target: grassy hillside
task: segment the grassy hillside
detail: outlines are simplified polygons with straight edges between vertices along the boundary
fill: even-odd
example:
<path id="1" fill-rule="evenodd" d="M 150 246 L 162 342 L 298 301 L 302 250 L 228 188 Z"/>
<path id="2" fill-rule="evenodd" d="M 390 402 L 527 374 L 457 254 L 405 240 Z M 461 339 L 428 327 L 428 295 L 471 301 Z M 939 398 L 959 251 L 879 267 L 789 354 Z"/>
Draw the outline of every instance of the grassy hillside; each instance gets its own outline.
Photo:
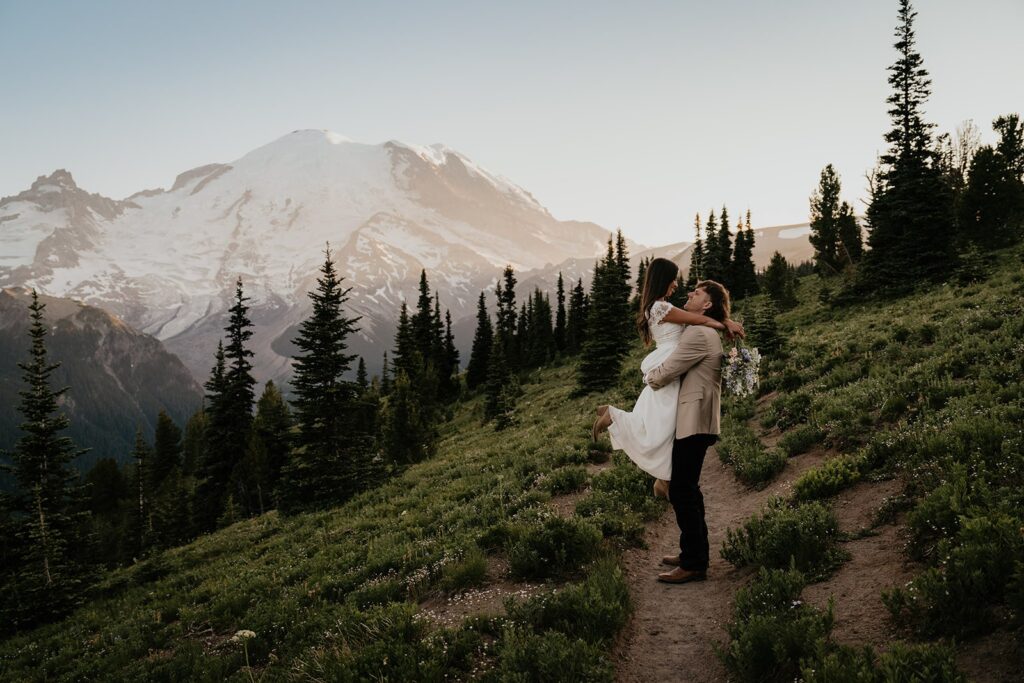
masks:
<path id="1" fill-rule="evenodd" d="M 563 519 L 547 504 L 553 493 L 582 489 L 591 477 L 585 466 L 592 457 L 607 458 L 607 453 L 589 453 L 589 424 L 598 398 L 570 399 L 574 370 L 568 366 L 542 371 L 525 384 L 516 427 L 501 433 L 481 424 L 482 407 L 479 399 L 457 406 L 453 421 L 443 426 L 438 457 L 336 510 L 285 519 L 274 512 L 236 525 L 107 576 L 92 600 L 64 622 L 13 638 L 0 646 L 0 678 L 24 680 L 249 680 L 246 657 L 256 676 L 271 680 L 295 677 L 332 680 L 439 680 L 489 670 L 496 674 L 533 666 L 539 675 L 609 677 L 607 657 L 598 648 L 613 636 L 628 614 L 628 598 L 618 564 L 607 559 L 617 544 L 636 542 L 645 520 L 661 508 L 650 496 L 647 477 L 622 461 L 596 475 L 580 514 Z M 539 596 L 504 619 L 479 619 L 448 631 L 417 617 L 417 603 L 475 586 L 526 581 L 571 586 L 555 599 Z M 231 640 L 240 629 L 256 633 L 250 641 Z M 617 399 L 636 391 L 635 380 Z"/>
<path id="2" fill-rule="evenodd" d="M 629 595 L 616 557 L 622 546 L 639 543 L 644 523 L 665 510 L 649 493 L 649 479 L 619 458 L 595 468 L 608 454 L 590 449 L 588 428 L 597 402 L 631 403 L 639 388 L 638 347 L 628 361 L 620 387 L 606 395 L 574 400 L 571 365 L 539 371 L 524 384 L 517 426 L 502 433 L 482 425 L 479 399 L 458 405 L 435 458 L 336 510 L 288 518 L 269 513 L 106 576 L 91 600 L 66 621 L 0 643 L 0 678 L 15 680 L 557 680 L 610 680 L 610 643 L 629 615 Z M 819 301 L 819 283 L 811 277 L 801 282 L 801 305 L 780 317 L 788 354 L 769 363 L 758 420 L 763 427 L 783 430 L 778 447 L 768 449 L 739 428 L 754 413 L 753 403 L 733 403 L 724 453 L 744 480 L 756 484 L 778 471 L 772 463 L 815 447 L 832 455 L 730 538 L 725 559 L 758 568 L 749 589 L 738 599 L 723 659 L 737 680 L 803 676 L 810 680 L 835 680 L 840 671 L 863 680 L 903 680 L 917 670 L 956 681 L 947 649 L 898 648 L 884 656 L 843 647 L 830 640 L 832 616 L 797 604 L 802 587 L 841 567 L 829 502 L 836 493 L 862 479 L 899 478 L 904 491 L 880 509 L 878 522 L 905 524 L 919 578 L 884 597 L 909 640 L 969 639 L 995 629 L 1019 632 L 1024 604 L 1024 450 L 1020 425 L 1024 422 L 1024 253 L 1019 249 L 998 254 L 989 280 L 965 286 L 949 285 L 892 301 L 835 309 Z M 484 589 L 512 598 L 499 615 L 437 622 L 429 608 L 469 589 Z M 791 570 L 793 543 L 803 552 Z"/>

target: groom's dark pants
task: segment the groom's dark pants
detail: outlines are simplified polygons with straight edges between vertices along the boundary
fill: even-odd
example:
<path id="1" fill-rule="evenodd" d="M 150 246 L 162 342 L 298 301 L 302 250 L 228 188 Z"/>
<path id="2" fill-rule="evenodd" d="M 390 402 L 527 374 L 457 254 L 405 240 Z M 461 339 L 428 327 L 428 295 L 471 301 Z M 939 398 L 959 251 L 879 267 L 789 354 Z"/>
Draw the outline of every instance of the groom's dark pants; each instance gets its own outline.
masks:
<path id="1" fill-rule="evenodd" d="M 699 484 L 700 475 L 707 449 L 717 441 L 716 435 L 699 434 L 674 441 L 672 455 L 672 475 L 669 485 L 669 494 L 680 530 L 680 568 L 694 571 L 706 571 L 709 564 L 709 546 L 703 497 Z"/>

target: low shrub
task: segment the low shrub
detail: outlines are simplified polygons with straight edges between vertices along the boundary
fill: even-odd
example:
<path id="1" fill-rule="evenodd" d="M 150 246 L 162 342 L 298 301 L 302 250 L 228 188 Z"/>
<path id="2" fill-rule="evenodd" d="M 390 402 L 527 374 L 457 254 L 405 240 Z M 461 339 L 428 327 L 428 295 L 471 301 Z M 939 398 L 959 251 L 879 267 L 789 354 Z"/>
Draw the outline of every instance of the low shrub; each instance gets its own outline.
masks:
<path id="1" fill-rule="evenodd" d="M 507 606 L 508 617 L 517 623 L 528 624 L 538 631 L 555 630 L 573 638 L 581 638 L 591 643 L 607 643 L 614 637 L 625 623 L 630 613 L 630 600 L 628 586 L 621 568 L 614 558 L 606 557 L 596 562 L 585 581 L 567 586 L 555 592 L 535 597 L 520 603 L 509 602 Z"/>
<path id="2" fill-rule="evenodd" d="M 794 426 L 807 422 L 810 416 L 811 404 L 811 395 L 805 392 L 798 392 L 794 393 L 781 395 L 772 402 L 768 409 L 762 417 L 761 422 L 765 427 L 777 427 L 781 430 L 786 430 Z"/>
<path id="3" fill-rule="evenodd" d="M 955 539 L 944 539 L 937 547 L 939 557 L 943 558 L 941 566 L 927 569 L 905 586 L 883 594 L 883 600 L 897 621 L 922 636 L 952 635 L 965 636 L 990 630 L 999 624 L 993 617 L 992 606 L 1005 602 L 1013 579 L 1024 561 L 1024 539 L 1021 534 L 1022 520 L 1009 514 L 994 512 L 986 516 L 963 519 Z"/>
<path id="4" fill-rule="evenodd" d="M 613 668 L 605 653 L 605 649 L 591 644 L 580 638 L 573 639 L 558 631 L 547 631 L 539 634 L 522 627 L 510 626 L 504 631 L 496 649 L 497 662 L 495 667 L 484 680 L 508 683 L 546 683 L 550 681 L 586 681 L 590 682 L 613 681 L 614 676 Z"/>
<path id="5" fill-rule="evenodd" d="M 801 661 L 812 657 L 823 649 L 833 624 L 832 606 L 824 612 L 803 603 L 799 598 L 806 581 L 802 573 L 795 570 L 771 570 L 762 568 L 755 580 L 737 592 L 733 618 L 726 628 L 730 638 L 728 645 L 717 652 L 730 674 L 730 680 L 755 682 L 770 681 L 791 681 L 797 679 Z"/>
<path id="6" fill-rule="evenodd" d="M 838 524 L 832 509 L 819 502 L 802 503 L 791 506 L 778 496 L 770 500 L 762 512 L 754 515 L 739 529 L 729 529 L 720 556 L 737 567 L 752 566 L 779 569 L 793 567 L 816 578 L 824 576 L 841 562 L 843 554 L 836 545 L 838 534 Z"/>
<path id="7" fill-rule="evenodd" d="M 600 548 L 602 537 L 601 532 L 591 524 L 579 518 L 564 519 L 552 515 L 539 523 L 521 524 L 514 530 L 510 544 L 507 548 L 511 574 L 517 578 L 544 578 L 564 575 L 584 565 L 596 556 Z"/>
<path id="8" fill-rule="evenodd" d="M 644 530 L 644 517 L 631 509 L 612 494 L 604 491 L 595 491 L 578 502 L 574 513 L 599 528 L 605 538 L 620 538 L 626 545 L 636 547 L 642 545 Z"/>
<path id="9" fill-rule="evenodd" d="M 585 467 L 577 465 L 570 465 L 552 471 L 544 480 L 542 486 L 553 495 L 576 492 L 582 490 L 586 485 L 589 478 Z"/>
<path id="10" fill-rule="evenodd" d="M 748 485 L 757 488 L 764 488 L 785 466 L 786 458 L 780 451 L 765 449 L 759 438 L 748 426 L 742 425 L 729 425 L 724 431 L 716 447 L 720 459 L 733 468 L 738 478 Z"/>
<path id="11" fill-rule="evenodd" d="M 467 550 L 461 558 L 454 562 L 445 565 L 442 571 L 442 587 L 449 592 L 458 592 L 471 588 L 483 585 L 487 579 L 487 555 L 480 549 L 475 547 Z"/>
<path id="12" fill-rule="evenodd" d="M 596 492 L 605 492 L 612 496 L 628 509 L 638 512 L 646 519 L 654 519 L 663 509 L 657 500 L 652 497 L 651 489 L 654 479 L 633 464 L 623 454 L 617 454 L 616 465 L 595 476 L 591 481 L 591 488 Z"/>
<path id="13" fill-rule="evenodd" d="M 807 501 L 830 497 L 861 480 L 864 459 L 856 456 L 842 455 L 832 458 L 821 465 L 805 472 L 793 485 L 793 497 L 799 501 Z"/>
<path id="14" fill-rule="evenodd" d="M 787 432 L 782 436 L 778 443 L 779 450 L 787 457 L 793 457 L 805 453 L 815 445 L 821 442 L 824 437 L 822 430 L 815 425 L 807 424 Z"/>
<path id="15" fill-rule="evenodd" d="M 888 651 L 877 657 L 870 647 L 857 649 L 846 646 L 837 646 L 831 651 L 819 658 L 806 661 L 802 664 L 799 678 L 806 683 L 920 683 L 924 681 L 939 683 L 966 683 L 966 677 L 956 669 L 954 648 L 944 644 L 912 644 L 894 643 Z"/>

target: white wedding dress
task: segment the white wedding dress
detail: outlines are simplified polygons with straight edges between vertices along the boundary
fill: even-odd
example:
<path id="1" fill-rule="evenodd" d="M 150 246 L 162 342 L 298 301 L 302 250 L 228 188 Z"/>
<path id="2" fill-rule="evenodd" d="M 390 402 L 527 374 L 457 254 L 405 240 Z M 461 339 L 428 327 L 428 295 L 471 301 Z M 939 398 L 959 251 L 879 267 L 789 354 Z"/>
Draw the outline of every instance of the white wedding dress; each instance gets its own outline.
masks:
<path id="1" fill-rule="evenodd" d="M 612 445 L 616 449 L 623 450 L 633 462 L 644 471 L 659 479 L 671 480 L 672 450 L 675 432 L 679 382 L 679 377 L 657 391 L 645 386 L 630 413 L 610 405 L 612 423 L 608 429 Z M 661 364 L 672 353 L 685 326 L 662 321 L 673 306 L 666 301 L 656 301 L 649 310 L 648 321 L 656 348 L 643 359 L 640 368 L 644 374 Z"/>

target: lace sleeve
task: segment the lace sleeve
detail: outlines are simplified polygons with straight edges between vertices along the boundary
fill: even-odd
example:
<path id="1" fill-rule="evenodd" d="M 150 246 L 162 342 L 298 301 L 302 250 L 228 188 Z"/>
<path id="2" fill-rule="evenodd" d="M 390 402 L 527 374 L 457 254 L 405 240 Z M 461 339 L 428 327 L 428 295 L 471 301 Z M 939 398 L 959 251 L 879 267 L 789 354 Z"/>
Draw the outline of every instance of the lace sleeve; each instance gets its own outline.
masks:
<path id="1" fill-rule="evenodd" d="M 673 306 L 668 302 L 659 300 L 654 302 L 651 307 L 648 314 L 648 321 L 650 326 L 660 324 L 664 318 L 669 312 Z"/>

